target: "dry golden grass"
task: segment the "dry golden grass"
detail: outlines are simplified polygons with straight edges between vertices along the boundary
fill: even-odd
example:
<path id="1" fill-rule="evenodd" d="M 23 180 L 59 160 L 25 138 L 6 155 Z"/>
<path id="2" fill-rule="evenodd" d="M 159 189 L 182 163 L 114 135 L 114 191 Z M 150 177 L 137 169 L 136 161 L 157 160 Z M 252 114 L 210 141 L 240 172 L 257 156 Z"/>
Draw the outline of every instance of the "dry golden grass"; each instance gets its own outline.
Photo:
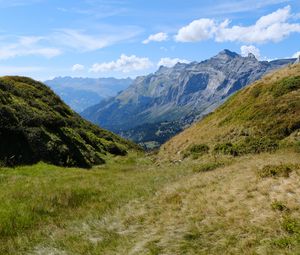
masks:
<path id="1" fill-rule="evenodd" d="M 51 238 L 35 248 L 34 254 L 49 254 L 49 250 L 55 254 L 129 254 L 133 255 L 154 254 L 286 254 L 297 254 L 300 248 L 300 233 L 298 227 L 300 223 L 300 206 L 299 202 L 300 186 L 300 159 L 299 154 L 284 151 L 273 154 L 263 154 L 252 156 L 245 156 L 238 159 L 230 165 L 211 171 L 188 175 L 175 182 L 168 183 L 151 197 L 144 201 L 136 199 L 101 218 L 89 218 L 69 224 L 63 232 L 59 230 L 52 232 Z M 294 164 L 295 168 L 289 177 L 260 178 L 257 174 L 257 170 L 268 164 Z"/>

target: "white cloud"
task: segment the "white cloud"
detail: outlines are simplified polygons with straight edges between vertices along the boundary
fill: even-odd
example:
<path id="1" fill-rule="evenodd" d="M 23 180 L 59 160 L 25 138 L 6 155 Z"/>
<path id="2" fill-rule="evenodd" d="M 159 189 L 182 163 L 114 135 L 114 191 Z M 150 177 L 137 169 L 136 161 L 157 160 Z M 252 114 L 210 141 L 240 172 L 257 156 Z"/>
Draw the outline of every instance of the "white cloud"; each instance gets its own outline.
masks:
<path id="1" fill-rule="evenodd" d="M 35 37 L 26 36 L 22 37 L 18 37 L 16 42 L 13 42 L 5 43 L 0 46 L 0 59 L 7 59 L 22 56 L 28 56 L 32 55 L 45 57 L 47 58 L 51 58 L 59 55 L 62 53 L 60 49 L 56 48 L 48 47 L 43 46 L 40 42 L 45 39 L 42 37 Z"/>
<path id="2" fill-rule="evenodd" d="M 235 26 L 229 27 L 229 21 L 225 26 L 218 29 L 216 33 L 216 41 L 222 42 L 227 41 L 237 41 L 249 43 L 263 43 L 271 41 L 276 42 L 281 41 L 292 33 L 300 33 L 300 24 L 296 23 L 288 23 L 288 19 L 292 17 L 290 10 L 291 10 L 290 5 L 286 7 L 278 10 L 277 11 L 265 16 L 262 16 L 254 25 L 246 27 L 240 26 Z"/>
<path id="3" fill-rule="evenodd" d="M 298 58 L 300 55 L 300 51 L 296 52 L 295 54 L 293 54 L 292 58 Z"/>
<path id="4" fill-rule="evenodd" d="M 62 29 L 64 30 L 59 30 L 53 37 L 57 43 L 62 44 L 66 46 L 80 50 L 87 51 L 91 51 L 103 48 L 111 44 L 111 40 L 109 38 L 99 37 L 93 35 L 89 35 L 84 33 L 80 31 L 69 29 Z"/>
<path id="5" fill-rule="evenodd" d="M 161 58 L 157 65 L 160 66 L 172 67 L 179 62 L 180 63 L 190 63 L 190 61 L 183 59 L 175 58 L 171 58 L 165 57 L 167 58 Z"/>
<path id="6" fill-rule="evenodd" d="M 73 72 L 80 71 L 84 70 L 85 69 L 84 65 L 78 64 L 74 64 L 76 65 L 73 65 L 71 69 Z"/>
<path id="7" fill-rule="evenodd" d="M 256 47 L 252 45 L 243 45 L 243 47 L 242 45 L 240 49 L 241 51 L 241 55 L 245 57 L 247 57 L 249 53 L 251 53 L 257 58 L 255 59 L 260 59 L 260 50 Z"/>
<path id="8" fill-rule="evenodd" d="M 100 63 L 96 63 L 91 67 L 90 72 L 95 72 L 95 73 L 99 72 L 120 71 L 124 73 L 128 73 L 134 71 L 142 70 L 150 68 L 153 65 L 151 61 L 147 58 L 141 58 L 134 55 L 128 56 L 124 54 L 122 54 L 119 59 L 115 61 Z"/>
<path id="9" fill-rule="evenodd" d="M 165 33 L 161 32 L 159 33 L 150 35 L 147 39 L 142 42 L 143 44 L 147 44 L 151 42 L 152 41 L 159 42 L 166 41 L 168 39 L 168 35 Z"/>
<path id="10" fill-rule="evenodd" d="M 192 22 L 188 25 L 180 29 L 175 37 L 175 40 L 181 42 L 192 42 L 206 40 L 211 38 L 214 34 L 216 27 L 215 21 L 211 19 L 199 19 Z"/>
<path id="11" fill-rule="evenodd" d="M 219 23 L 212 19 L 201 19 L 193 21 L 188 25 L 180 29 L 175 37 L 176 41 L 185 42 L 192 42 L 210 39 L 211 38 L 218 42 L 235 41 L 247 43 L 265 43 L 270 41 L 275 42 L 281 41 L 292 33 L 300 33 L 300 23 L 289 23 L 288 21 L 293 18 L 290 6 L 287 6 L 270 14 L 263 16 L 257 20 L 255 24 L 250 26 L 230 26 L 230 21 L 226 20 L 221 23 Z"/>
<path id="12" fill-rule="evenodd" d="M 70 29 L 62 29 L 55 31 L 57 32 L 48 39 L 50 39 L 59 45 L 62 45 L 68 48 L 73 48 L 73 49 L 85 52 L 89 51 L 93 51 L 104 48 L 119 42 L 130 39 L 136 36 L 140 31 L 136 28 L 130 27 L 123 27 L 122 29 L 118 28 L 118 29 L 112 27 L 108 28 L 103 28 L 103 34 L 87 33 L 85 31 Z M 112 31 L 106 31 L 110 29 Z"/>

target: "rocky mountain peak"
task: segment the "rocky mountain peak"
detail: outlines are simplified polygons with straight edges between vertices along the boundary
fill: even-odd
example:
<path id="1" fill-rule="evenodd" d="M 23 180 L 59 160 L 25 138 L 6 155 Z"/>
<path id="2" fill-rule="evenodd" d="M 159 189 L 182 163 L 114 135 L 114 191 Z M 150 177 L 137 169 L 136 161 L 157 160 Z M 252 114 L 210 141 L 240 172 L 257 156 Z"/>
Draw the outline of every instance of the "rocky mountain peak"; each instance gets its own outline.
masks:
<path id="1" fill-rule="evenodd" d="M 212 58 L 217 59 L 229 60 L 240 56 L 240 55 L 227 49 L 225 49 L 220 52 L 214 57 Z"/>
<path id="2" fill-rule="evenodd" d="M 248 55 L 248 59 L 249 58 L 257 60 L 254 54 L 253 53 L 249 53 Z"/>

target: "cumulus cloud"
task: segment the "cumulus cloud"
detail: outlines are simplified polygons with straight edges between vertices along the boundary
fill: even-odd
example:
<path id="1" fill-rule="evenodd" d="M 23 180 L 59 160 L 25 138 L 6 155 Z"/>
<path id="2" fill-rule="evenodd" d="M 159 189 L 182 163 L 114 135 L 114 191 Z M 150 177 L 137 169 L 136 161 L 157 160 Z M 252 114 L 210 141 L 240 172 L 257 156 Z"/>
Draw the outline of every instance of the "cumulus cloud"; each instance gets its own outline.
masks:
<path id="1" fill-rule="evenodd" d="M 7 59 L 22 56 L 28 56 L 32 55 L 45 57 L 47 58 L 51 58 L 59 55 L 62 53 L 60 49 L 51 47 L 46 47 L 41 44 L 41 42 L 46 39 L 42 37 L 25 36 L 23 37 L 18 37 L 16 41 L 17 42 L 11 42 L 3 44 L 5 45 L 0 46 L 0 59 Z"/>
<path id="2" fill-rule="evenodd" d="M 99 63 L 96 63 L 91 67 L 90 72 L 95 72 L 95 73 L 99 72 L 120 71 L 124 73 L 129 73 L 129 72 L 142 70 L 150 68 L 153 65 L 151 61 L 147 58 L 143 57 L 141 58 L 134 55 L 128 56 L 124 54 L 122 54 L 119 59 L 115 61 Z"/>
<path id="3" fill-rule="evenodd" d="M 157 65 L 160 66 L 173 67 L 175 64 L 180 63 L 190 63 L 190 61 L 183 59 L 175 58 L 171 58 L 167 57 L 165 58 L 161 58 Z"/>
<path id="4" fill-rule="evenodd" d="M 84 65 L 78 64 L 74 64 L 76 65 L 73 65 L 71 69 L 73 72 L 80 71 L 84 70 L 85 69 Z"/>
<path id="5" fill-rule="evenodd" d="M 199 20 L 195 20 L 186 26 L 180 29 L 175 37 L 175 40 L 181 42 L 192 42 L 206 40 L 211 38 L 214 34 L 216 28 L 216 24 L 214 20 L 210 19 L 197 19 Z"/>
<path id="6" fill-rule="evenodd" d="M 243 47 L 242 45 L 240 49 L 241 51 L 241 55 L 245 57 L 248 56 L 249 53 L 251 53 L 257 58 L 255 59 L 260 59 L 260 50 L 256 47 L 252 45 L 243 45 Z"/>
<path id="7" fill-rule="evenodd" d="M 298 58 L 300 55 L 300 51 L 296 52 L 295 54 L 293 54 L 292 58 Z"/>
<path id="8" fill-rule="evenodd" d="M 159 33 L 150 35 L 147 39 L 142 42 L 143 44 L 147 44 L 151 42 L 152 41 L 159 42 L 166 41 L 168 39 L 168 35 L 166 33 L 162 32 Z"/>
<path id="9" fill-rule="evenodd" d="M 226 20 L 220 23 L 212 19 L 201 19 L 193 21 L 188 25 L 180 29 L 175 37 L 175 41 L 186 42 L 192 42 L 210 39 L 211 38 L 218 42 L 235 41 L 247 43 L 256 43 L 277 42 L 282 40 L 292 33 L 300 33 L 300 23 L 289 23 L 289 20 L 293 18 L 290 6 L 286 6 L 270 14 L 263 16 L 257 20 L 255 24 L 248 26 L 230 26 L 230 21 Z"/>

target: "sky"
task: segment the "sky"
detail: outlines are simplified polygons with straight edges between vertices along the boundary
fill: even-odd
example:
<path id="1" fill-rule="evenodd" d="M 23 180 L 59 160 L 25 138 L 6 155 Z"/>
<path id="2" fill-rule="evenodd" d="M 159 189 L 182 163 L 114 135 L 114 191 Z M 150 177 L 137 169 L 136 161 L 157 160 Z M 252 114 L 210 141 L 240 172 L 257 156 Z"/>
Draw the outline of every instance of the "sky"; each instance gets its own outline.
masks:
<path id="1" fill-rule="evenodd" d="M 238 0 L 232 1 L 216 0 L 212 1 L 192 0 L 52 0 L 0 0 L 0 75 L 24 75 L 40 80 L 46 80 L 58 76 L 87 77 L 133 77 L 154 72 L 160 65 L 171 66 L 178 62 L 202 61 L 215 55 L 223 49 L 228 49 L 245 56 L 250 52 L 261 60 L 296 57 L 300 54 L 300 0 Z"/>

